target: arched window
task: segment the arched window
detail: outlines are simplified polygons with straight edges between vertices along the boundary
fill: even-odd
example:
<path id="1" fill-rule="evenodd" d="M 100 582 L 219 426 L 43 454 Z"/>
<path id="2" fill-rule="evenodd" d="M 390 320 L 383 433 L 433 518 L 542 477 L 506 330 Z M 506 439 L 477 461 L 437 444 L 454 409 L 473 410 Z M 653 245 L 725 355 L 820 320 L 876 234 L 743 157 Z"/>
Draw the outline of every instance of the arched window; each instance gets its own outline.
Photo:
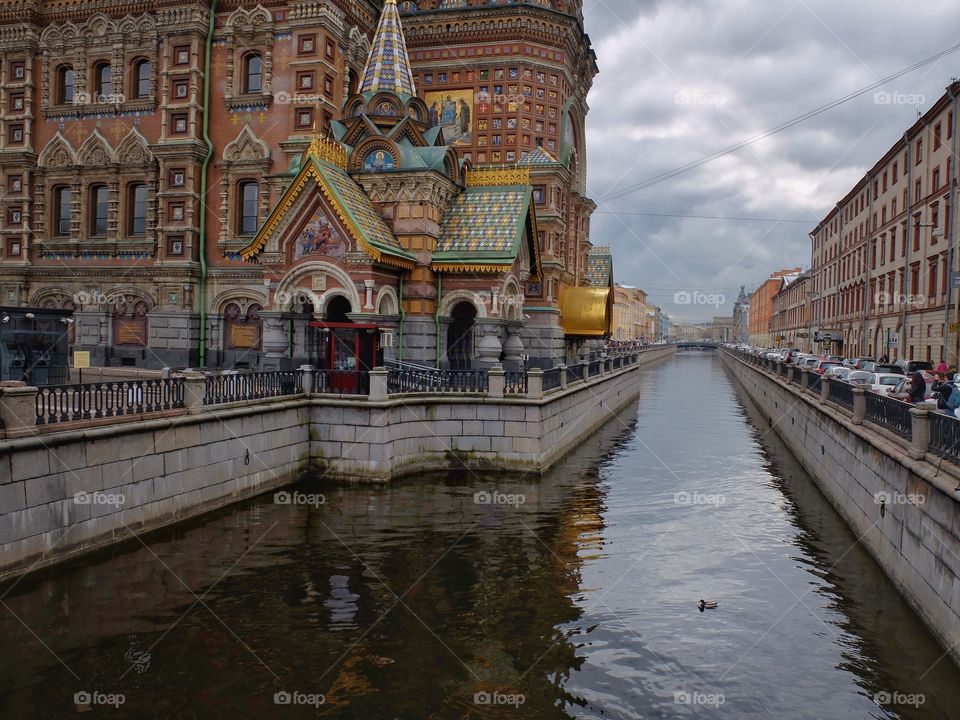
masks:
<path id="1" fill-rule="evenodd" d="M 237 231 L 239 235 L 254 235 L 258 226 L 259 187 L 255 181 L 245 181 L 240 183 L 238 197 L 239 201 Z"/>
<path id="2" fill-rule="evenodd" d="M 109 102 L 109 98 L 104 97 L 112 95 L 112 70 L 109 62 L 99 62 L 94 67 L 94 85 L 97 96 L 96 101 L 101 102 Z"/>
<path id="3" fill-rule="evenodd" d="M 57 73 L 56 100 L 57 104 L 68 104 L 74 102 L 74 72 L 72 67 L 65 65 L 58 68 Z"/>
<path id="4" fill-rule="evenodd" d="M 262 91 L 263 69 L 262 59 L 260 55 L 256 53 L 251 53 L 245 57 L 243 68 L 243 93 L 259 93 Z"/>
<path id="5" fill-rule="evenodd" d="M 127 210 L 128 216 L 128 231 L 130 235 L 136 235 L 140 236 L 145 235 L 146 231 L 147 201 L 147 194 L 146 185 L 142 183 L 133 183 L 128 188 Z"/>
<path id="6" fill-rule="evenodd" d="M 140 99 L 144 99 L 148 98 L 150 94 L 151 78 L 151 70 L 149 61 L 145 59 L 137 59 L 133 65 L 133 97 Z"/>
<path id="7" fill-rule="evenodd" d="M 59 236 L 69 236 L 71 227 L 71 215 L 72 193 L 69 187 L 62 186 L 53 189 L 53 212 L 52 223 L 54 235 Z"/>
<path id="8" fill-rule="evenodd" d="M 90 236 L 101 237 L 106 236 L 107 230 L 108 190 L 105 185 L 95 185 L 90 188 L 89 206 Z"/>

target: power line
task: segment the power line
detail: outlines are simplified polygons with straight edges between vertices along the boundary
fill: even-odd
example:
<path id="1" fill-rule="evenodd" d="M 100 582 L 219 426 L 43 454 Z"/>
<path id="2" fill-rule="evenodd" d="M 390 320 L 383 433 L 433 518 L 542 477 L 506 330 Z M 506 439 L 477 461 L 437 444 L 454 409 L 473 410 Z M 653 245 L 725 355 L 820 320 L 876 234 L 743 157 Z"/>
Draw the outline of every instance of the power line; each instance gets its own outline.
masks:
<path id="1" fill-rule="evenodd" d="M 602 198 L 600 202 L 608 202 L 660 183 L 737 151 L 785 130 L 863 95 L 887 83 L 955 52 L 960 49 L 960 42 L 927 58 L 858 90 L 812 110 L 745 140 L 712 153 L 699 159 L 647 179 L 641 182 L 614 192 Z"/>
<path id="2" fill-rule="evenodd" d="M 759 218 L 754 217 L 718 216 L 679 214 L 640 212 L 602 211 L 594 211 L 597 214 L 639 216 L 672 218 L 705 219 L 716 220 L 761 222 L 780 223 L 792 223 L 809 224 L 818 222 L 817 220 L 795 219 Z"/>

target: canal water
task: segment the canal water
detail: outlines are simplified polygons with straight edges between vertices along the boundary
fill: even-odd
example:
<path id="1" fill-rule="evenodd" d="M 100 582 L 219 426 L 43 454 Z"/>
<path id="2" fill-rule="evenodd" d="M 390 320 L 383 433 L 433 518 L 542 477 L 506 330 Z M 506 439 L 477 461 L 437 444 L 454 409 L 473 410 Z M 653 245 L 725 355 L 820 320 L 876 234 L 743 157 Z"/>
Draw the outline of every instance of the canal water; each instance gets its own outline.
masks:
<path id="1" fill-rule="evenodd" d="M 734 386 L 714 355 L 695 351 L 643 370 L 640 398 L 542 479 L 467 473 L 421 475 L 383 487 L 307 484 L 281 497 L 265 496 L 0 588 L 0 717 L 18 720 L 89 717 L 196 719 L 221 718 L 354 718 L 391 720 L 481 718 L 712 718 L 724 719 L 951 718 L 960 716 L 960 674 L 813 484 Z M 700 598 L 718 605 L 700 612 Z"/>

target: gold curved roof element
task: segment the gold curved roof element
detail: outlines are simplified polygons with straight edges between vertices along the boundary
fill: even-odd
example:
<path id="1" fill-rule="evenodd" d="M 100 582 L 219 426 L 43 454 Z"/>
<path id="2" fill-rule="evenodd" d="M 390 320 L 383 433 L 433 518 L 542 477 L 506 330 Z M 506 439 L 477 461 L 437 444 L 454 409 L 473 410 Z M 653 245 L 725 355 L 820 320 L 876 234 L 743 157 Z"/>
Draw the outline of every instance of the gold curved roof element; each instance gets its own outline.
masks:
<path id="1" fill-rule="evenodd" d="M 612 333 L 612 290 L 608 287 L 593 287 L 571 287 L 562 292 L 560 300 L 561 324 L 566 335 L 575 336 L 604 337 Z"/>

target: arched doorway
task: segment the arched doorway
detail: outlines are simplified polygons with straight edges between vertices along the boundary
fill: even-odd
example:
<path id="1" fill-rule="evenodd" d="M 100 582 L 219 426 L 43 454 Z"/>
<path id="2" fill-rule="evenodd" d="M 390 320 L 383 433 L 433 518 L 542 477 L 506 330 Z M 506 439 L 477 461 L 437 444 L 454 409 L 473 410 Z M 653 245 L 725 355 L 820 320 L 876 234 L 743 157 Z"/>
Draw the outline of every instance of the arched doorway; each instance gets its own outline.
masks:
<path id="1" fill-rule="evenodd" d="M 309 326 L 316 334 L 316 365 L 325 372 L 326 389 L 336 392 L 365 394 L 368 388 L 368 371 L 382 363 L 382 351 L 378 346 L 378 328 L 374 324 L 354 322 L 349 316 L 353 311 L 352 303 L 347 297 L 337 294 L 326 302 L 322 321 L 310 321 Z"/>
<path id="2" fill-rule="evenodd" d="M 471 368 L 474 351 L 474 327 L 477 310 L 471 303 L 463 301 L 456 304 L 451 311 L 451 321 L 447 335 L 447 357 L 451 369 L 458 370 L 466 370 Z"/>
<path id="3" fill-rule="evenodd" d="M 341 295 L 337 295 L 330 300 L 326 307 L 325 318 L 325 322 L 348 323 L 351 321 L 348 315 L 352 310 L 351 305 L 348 299 Z"/>

